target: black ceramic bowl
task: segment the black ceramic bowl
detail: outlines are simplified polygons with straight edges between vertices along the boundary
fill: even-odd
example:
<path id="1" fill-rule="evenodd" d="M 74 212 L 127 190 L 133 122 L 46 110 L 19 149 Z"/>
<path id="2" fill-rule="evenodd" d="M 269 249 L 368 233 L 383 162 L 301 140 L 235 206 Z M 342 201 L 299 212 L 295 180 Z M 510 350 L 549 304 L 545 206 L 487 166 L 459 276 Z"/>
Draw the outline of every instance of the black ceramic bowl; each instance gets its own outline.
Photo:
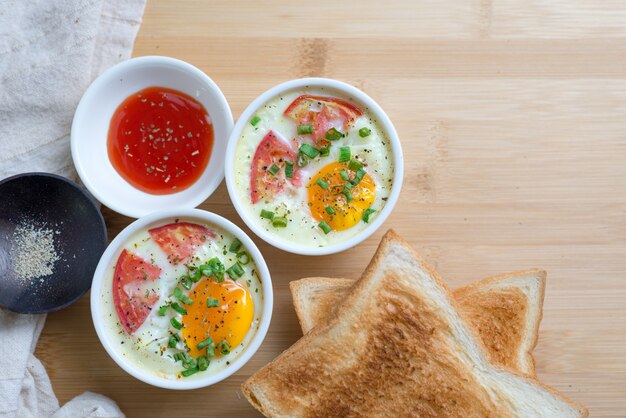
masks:
<path id="1" fill-rule="evenodd" d="M 19 313 L 45 313 L 60 309 L 73 303 L 89 290 L 95 269 L 107 243 L 105 222 L 95 202 L 80 186 L 61 176 L 45 173 L 26 173 L 0 180 L 0 306 Z"/>

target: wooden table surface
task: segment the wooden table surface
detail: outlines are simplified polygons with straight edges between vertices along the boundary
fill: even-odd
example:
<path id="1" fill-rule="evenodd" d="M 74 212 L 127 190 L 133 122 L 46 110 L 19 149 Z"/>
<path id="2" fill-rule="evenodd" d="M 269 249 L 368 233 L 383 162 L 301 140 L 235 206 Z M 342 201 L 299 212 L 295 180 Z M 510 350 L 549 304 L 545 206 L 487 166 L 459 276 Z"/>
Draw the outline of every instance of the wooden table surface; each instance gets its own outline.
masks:
<path id="1" fill-rule="evenodd" d="M 239 1 L 149 0 L 133 55 L 168 55 L 191 62 L 209 74 L 223 90 L 236 118 L 257 95 L 281 81 L 304 76 L 325 76 L 347 81 L 366 91 L 387 111 L 401 137 L 406 160 L 404 187 L 394 212 L 382 229 L 356 248 L 340 255 L 312 258 L 284 253 L 253 237 L 266 258 L 274 280 L 275 308 L 271 329 L 258 354 L 231 379 L 212 387 L 183 393 L 154 388 L 132 378 L 115 365 L 99 343 L 92 324 L 87 296 L 69 308 L 49 316 L 36 353 L 46 366 L 61 403 L 88 389 L 114 398 L 129 417 L 257 416 L 239 392 L 241 382 L 301 337 L 288 290 L 288 281 L 311 275 L 358 277 L 386 228 L 396 228 L 435 265 L 453 287 L 497 273 L 538 266 L 548 271 L 548 283 L 539 343 L 535 351 L 540 379 L 588 406 L 592 416 L 614 417 L 626 415 L 626 3 L 616 1 L 552 0 L 310 1 Z M 200 207 L 221 214 L 243 227 L 223 185 Z M 112 239 L 130 220 L 103 208 L 109 230 Z"/>

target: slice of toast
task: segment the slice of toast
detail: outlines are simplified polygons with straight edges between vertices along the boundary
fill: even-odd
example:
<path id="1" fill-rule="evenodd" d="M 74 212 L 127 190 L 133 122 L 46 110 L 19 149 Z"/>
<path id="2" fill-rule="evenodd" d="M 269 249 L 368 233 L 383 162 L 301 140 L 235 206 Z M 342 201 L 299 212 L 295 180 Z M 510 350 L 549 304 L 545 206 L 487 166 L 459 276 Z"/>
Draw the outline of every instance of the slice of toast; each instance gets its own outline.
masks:
<path id="1" fill-rule="evenodd" d="M 312 330 L 274 360 L 256 373 L 242 385 L 242 391 L 255 408 L 270 417 L 297 416 L 374 416 L 521 417 L 587 417 L 586 410 L 535 380 L 494 366 L 490 363 L 482 345 L 461 316 L 451 294 L 436 273 L 400 238 L 390 230 L 384 237 L 373 259 L 346 299 L 324 324 Z"/>
<path id="2" fill-rule="evenodd" d="M 467 321 L 479 334 L 492 363 L 510 368 L 531 376 L 535 376 L 534 360 L 531 353 L 537 342 L 539 324 L 541 320 L 546 276 L 545 271 L 535 269 L 494 276 L 455 290 L 453 294 L 458 304 L 460 311 Z M 323 322 L 348 295 L 356 280 L 313 277 L 289 282 L 294 305 L 303 333 L 307 333 L 315 326 Z"/>

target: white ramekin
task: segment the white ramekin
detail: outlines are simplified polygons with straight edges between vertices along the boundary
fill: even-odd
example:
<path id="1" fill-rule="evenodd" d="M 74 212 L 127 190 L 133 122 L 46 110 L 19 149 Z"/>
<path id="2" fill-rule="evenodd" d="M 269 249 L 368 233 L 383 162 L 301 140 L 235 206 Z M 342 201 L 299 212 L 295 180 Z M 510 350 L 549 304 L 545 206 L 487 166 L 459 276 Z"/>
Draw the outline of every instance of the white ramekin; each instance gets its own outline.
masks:
<path id="1" fill-rule="evenodd" d="M 75 113 L 71 131 L 71 147 L 73 162 L 83 183 L 96 199 L 108 207 L 122 214 L 133 217 L 139 217 L 158 210 L 177 208 L 193 208 L 208 198 L 220 184 L 224 175 L 224 157 L 228 138 L 233 126 L 232 114 L 225 97 L 217 85 L 202 71 L 190 64 L 173 58 L 157 56 L 147 56 L 127 60 L 109 69 L 99 76 L 88 88 L 81 99 Z M 214 141 L 210 161 L 200 178 L 190 187 L 177 193 L 162 195 L 149 194 L 137 189 L 124 180 L 113 167 L 108 157 L 107 146 L 107 136 L 111 118 L 117 108 L 126 98 L 140 90 L 153 86 L 171 88 L 185 93 L 199 101 L 211 116 L 214 132 Z"/>
<path id="2" fill-rule="evenodd" d="M 179 209 L 156 212 L 143 217 L 133 222 L 120 232 L 107 248 L 100 260 L 95 272 L 91 290 L 90 299 L 92 318 L 97 334 L 103 346 L 112 359 L 125 371 L 136 378 L 151 385 L 168 389 L 183 390 L 200 388 L 215 384 L 227 378 L 241 368 L 253 355 L 258 349 L 266 336 L 271 320 L 273 305 L 273 294 L 270 274 L 264 259 L 258 248 L 248 236 L 237 226 L 221 216 L 205 211 L 197 209 Z M 119 249 L 131 236 L 141 229 L 150 227 L 174 218 L 197 219 L 199 222 L 217 226 L 232 234 L 240 240 L 256 264 L 258 273 L 262 284 L 263 296 L 262 316 L 256 333 L 246 348 L 225 368 L 215 373 L 188 379 L 167 379 L 156 375 L 140 367 L 119 353 L 112 341 L 103 323 L 107 318 L 103 313 L 102 289 L 107 270 L 111 268 L 114 262 L 113 258 L 117 253 Z"/>
<path id="3" fill-rule="evenodd" d="M 324 78 L 303 78 L 284 82 L 269 89 L 256 98 L 241 114 L 231 133 L 226 152 L 225 169 L 225 177 L 229 194 L 232 202 L 238 213 L 245 223 L 255 234 L 268 243 L 282 250 L 297 254 L 308 255 L 326 255 L 340 252 L 355 246 L 373 234 L 385 221 L 392 211 L 398 199 L 402 185 L 404 167 L 402 150 L 398 135 L 390 119 L 379 105 L 364 92 L 353 86 L 337 80 Z M 303 88 L 315 88 L 317 87 L 333 90 L 353 99 L 368 109 L 375 117 L 390 141 L 394 160 L 393 184 L 387 201 L 382 210 L 367 227 L 355 235 L 344 241 L 323 247 L 298 244 L 280 238 L 265 230 L 261 225 L 258 219 L 250 217 L 239 200 L 234 177 L 234 160 L 238 141 L 245 126 L 257 110 L 269 101 L 280 95 L 293 90 Z"/>

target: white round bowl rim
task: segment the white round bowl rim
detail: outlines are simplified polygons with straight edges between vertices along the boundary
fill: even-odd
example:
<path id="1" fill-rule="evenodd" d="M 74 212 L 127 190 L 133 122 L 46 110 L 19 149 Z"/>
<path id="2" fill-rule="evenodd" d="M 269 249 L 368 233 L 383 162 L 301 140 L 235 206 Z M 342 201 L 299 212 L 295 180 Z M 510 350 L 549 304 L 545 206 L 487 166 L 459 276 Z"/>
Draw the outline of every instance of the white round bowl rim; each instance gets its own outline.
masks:
<path id="1" fill-rule="evenodd" d="M 191 64 L 175 58 L 164 56 L 142 56 L 123 61 L 107 69 L 101 74 L 88 86 L 80 100 L 73 117 L 70 140 L 73 163 L 82 182 L 92 195 L 100 202 L 111 209 L 119 213 L 136 219 L 152 212 L 148 203 L 142 207 L 127 207 L 114 203 L 91 182 L 81 161 L 78 148 L 78 127 L 81 119 L 85 113 L 89 102 L 96 98 L 101 88 L 127 71 L 135 67 L 169 64 L 180 68 L 193 74 L 199 79 L 203 81 L 213 94 L 216 101 L 226 114 L 225 131 L 231 133 L 234 122 L 231 109 L 223 93 L 217 84 L 203 71 Z M 210 183 L 193 196 L 180 203 L 176 208 L 194 208 L 211 196 L 224 179 L 224 170 L 223 164 L 218 174 L 212 177 Z M 148 195 L 152 198 L 158 199 L 159 195 Z M 137 190 L 138 194 L 144 192 Z M 212 154 L 211 158 L 217 157 Z"/>
<path id="2" fill-rule="evenodd" d="M 270 325 L 273 308 L 273 294 L 271 278 L 267 265 L 260 251 L 251 239 L 237 226 L 222 216 L 206 211 L 198 209 L 173 209 L 151 213 L 136 220 L 123 229 L 109 245 L 101 257 L 95 272 L 91 289 L 90 302 L 92 318 L 99 340 L 109 355 L 121 368 L 134 377 L 153 386 L 169 389 L 182 390 L 194 389 L 213 385 L 227 378 L 244 366 L 259 348 L 265 337 Z M 259 326 L 249 344 L 229 365 L 216 373 L 187 380 L 183 379 L 166 379 L 155 375 L 135 364 L 121 355 L 114 347 L 104 327 L 104 317 L 101 313 L 102 305 L 102 287 L 106 271 L 110 267 L 116 252 L 135 232 L 153 223 L 172 218 L 194 218 L 217 226 L 231 233 L 242 242 L 255 262 L 261 279 L 263 294 L 263 313 Z"/>
<path id="3" fill-rule="evenodd" d="M 227 145 L 225 165 L 225 177 L 229 196 L 236 210 L 247 226 L 258 236 L 271 245 L 285 251 L 297 254 L 318 256 L 332 254 L 344 251 L 357 245 L 373 234 L 385 221 L 391 213 L 398 199 L 402 185 L 404 168 L 403 155 L 400 141 L 397 132 L 390 119 L 381 107 L 369 96 L 361 90 L 347 83 L 334 79 L 313 77 L 296 79 L 281 83 L 267 90 L 252 101 L 239 117 L 232 131 Z M 256 110 L 269 101 L 282 93 L 304 87 L 323 87 L 339 91 L 355 99 L 366 106 L 377 118 L 378 123 L 381 124 L 391 143 L 392 153 L 394 160 L 394 172 L 391 192 L 382 210 L 366 228 L 353 236 L 341 242 L 322 247 L 318 247 L 292 243 L 276 237 L 262 228 L 259 223 L 250 217 L 239 201 L 234 176 L 234 161 L 237 144 L 242 131 Z"/>

